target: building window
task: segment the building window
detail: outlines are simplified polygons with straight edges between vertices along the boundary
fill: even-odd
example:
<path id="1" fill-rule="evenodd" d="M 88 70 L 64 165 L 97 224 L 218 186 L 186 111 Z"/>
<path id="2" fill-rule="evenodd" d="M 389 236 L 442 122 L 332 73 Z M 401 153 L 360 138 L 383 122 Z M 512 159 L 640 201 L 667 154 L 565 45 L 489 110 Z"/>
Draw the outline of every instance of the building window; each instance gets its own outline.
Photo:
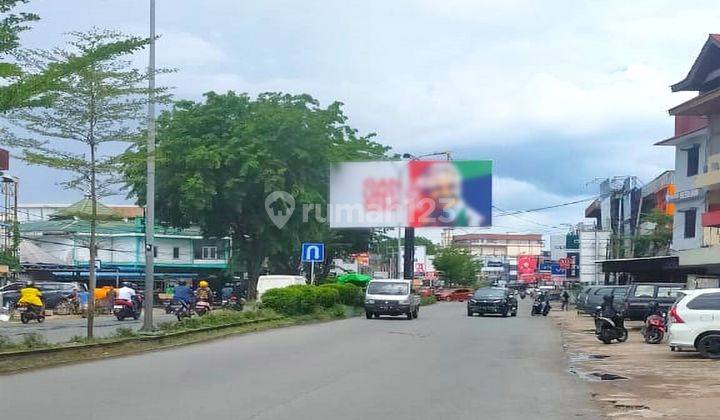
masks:
<path id="1" fill-rule="evenodd" d="M 202 259 L 207 260 L 213 260 L 217 259 L 217 247 L 213 246 L 205 246 L 207 247 L 202 247 Z"/>
<path id="2" fill-rule="evenodd" d="M 179 247 L 173 247 L 173 259 L 179 259 L 180 250 Z"/>
<path id="3" fill-rule="evenodd" d="M 699 170 L 699 145 L 693 145 L 691 148 L 687 149 L 687 176 L 689 177 L 697 175 Z"/>
<path id="4" fill-rule="evenodd" d="M 153 246 L 153 258 L 157 258 L 158 254 L 158 248 L 157 246 Z"/>
<path id="5" fill-rule="evenodd" d="M 696 233 L 696 215 L 697 209 L 689 209 L 684 211 L 684 238 L 694 238 Z"/>

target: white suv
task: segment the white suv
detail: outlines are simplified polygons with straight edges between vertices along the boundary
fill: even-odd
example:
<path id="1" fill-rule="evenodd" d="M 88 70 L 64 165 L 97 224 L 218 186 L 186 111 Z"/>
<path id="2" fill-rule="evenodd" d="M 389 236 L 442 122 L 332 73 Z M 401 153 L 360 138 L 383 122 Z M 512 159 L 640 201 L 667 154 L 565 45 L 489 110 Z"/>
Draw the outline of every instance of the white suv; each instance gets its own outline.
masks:
<path id="1" fill-rule="evenodd" d="M 720 288 L 683 290 L 677 300 L 668 313 L 669 331 L 669 344 L 672 350 L 680 349 L 691 350 L 697 350 L 702 356 L 712 358 L 720 358 Z"/>

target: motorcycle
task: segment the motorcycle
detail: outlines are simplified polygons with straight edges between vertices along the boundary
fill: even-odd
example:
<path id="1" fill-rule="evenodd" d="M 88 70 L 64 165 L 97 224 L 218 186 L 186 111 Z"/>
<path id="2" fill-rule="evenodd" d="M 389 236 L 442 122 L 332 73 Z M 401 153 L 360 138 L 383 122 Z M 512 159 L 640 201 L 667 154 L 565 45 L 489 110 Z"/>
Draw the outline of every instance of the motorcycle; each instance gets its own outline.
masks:
<path id="1" fill-rule="evenodd" d="M 20 304 L 15 308 L 20 315 L 20 319 L 23 324 L 27 324 L 31 320 L 37 320 L 38 323 L 43 323 L 45 319 L 44 308 L 33 305 Z"/>
<path id="2" fill-rule="evenodd" d="M 136 296 L 132 300 L 116 299 L 114 300 L 113 313 L 119 321 L 123 321 L 127 318 L 131 317 L 136 320 L 140 318 L 142 311 L 142 297 Z"/>
<path id="3" fill-rule="evenodd" d="M 195 305 L 195 311 L 199 316 L 203 316 L 211 311 L 211 306 L 209 302 L 207 301 L 202 300 L 198 300 Z"/>
<path id="4" fill-rule="evenodd" d="M 643 336 L 646 343 L 651 344 L 657 344 L 661 342 L 667 329 L 664 316 L 657 314 L 652 314 L 646 318 L 645 325 L 643 328 Z"/>
<path id="5" fill-rule="evenodd" d="M 595 315 L 595 333 L 597 338 L 605 344 L 610 344 L 613 340 L 617 340 L 619 342 L 625 342 L 628 338 L 628 332 L 623 323 L 623 318 L 619 315 L 611 318 L 603 316 L 601 312 L 601 307 L 598 306 Z"/>
<path id="6" fill-rule="evenodd" d="M 549 312 L 550 308 L 550 306 L 549 302 L 545 301 L 543 301 L 535 300 L 532 307 L 531 314 L 533 316 L 538 316 L 542 315 L 543 316 L 547 316 Z"/>
<path id="7" fill-rule="evenodd" d="M 189 318 L 192 316 L 192 312 L 190 304 L 186 302 L 182 301 L 175 301 L 172 305 L 172 311 L 175 315 L 177 317 L 178 321 L 182 321 L 183 318 Z"/>
<path id="8" fill-rule="evenodd" d="M 227 299 L 222 301 L 222 308 L 224 309 L 242 311 L 243 307 L 245 303 L 245 299 L 239 298 L 236 296 L 231 296 Z"/>

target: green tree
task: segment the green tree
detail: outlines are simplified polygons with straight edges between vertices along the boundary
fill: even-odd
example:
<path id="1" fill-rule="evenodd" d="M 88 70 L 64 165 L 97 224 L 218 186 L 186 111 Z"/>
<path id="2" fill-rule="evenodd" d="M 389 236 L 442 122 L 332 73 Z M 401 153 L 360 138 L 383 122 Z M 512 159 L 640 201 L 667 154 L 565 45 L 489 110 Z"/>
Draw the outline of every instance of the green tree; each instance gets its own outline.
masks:
<path id="1" fill-rule="evenodd" d="M 453 246 L 438 249 L 433 263 L 436 269 L 440 274 L 441 278 L 450 284 L 471 286 L 475 284 L 478 280 L 480 265 L 472 256 L 468 250 Z"/>
<path id="2" fill-rule="evenodd" d="M 314 212 L 303 222 L 303 203 L 313 203 L 325 210 L 330 163 L 338 161 L 351 160 L 375 160 L 384 158 L 387 148 L 375 142 L 372 135 L 362 136 L 349 126 L 338 102 L 322 108 L 310 95 L 293 95 L 278 93 L 264 93 L 254 99 L 245 94 L 209 92 L 203 102 L 180 101 L 158 117 L 156 157 L 157 172 L 158 218 L 177 227 L 199 223 L 206 235 L 219 236 L 230 235 L 233 240 L 235 267 L 248 273 L 250 294 L 254 293 L 257 277 L 266 261 L 270 270 L 297 272 L 300 266 L 299 249 L 301 242 L 315 240 L 341 244 L 351 244 L 358 240 L 351 235 L 330 231 L 326 223 L 316 220 Z M 130 192 L 141 203 L 145 202 L 144 144 L 140 143 L 125 157 L 125 176 Z M 279 228 L 271 223 L 265 208 L 265 198 L 274 191 L 285 191 L 294 197 L 296 210 L 285 226 Z"/>
<path id="3" fill-rule="evenodd" d="M 24 53 L 19 49 L 19 35 L 30 28 L 29 24 L 40 19 L 37 14 L 26 12 L 12 12 L 18 7 L 30 0 L 0 0 L 0 66 L 0 113 L 19 108 L 48 105 L 53 99 L 53 93 L 63 88 L 64 77 L 86 68 L 99 61 L 107 60 L 115 56 L 131 53 L 142 48 L 148 43 L 147 39 L 136 37 L 125 37 L 114 42 L 99 44 L 93 49 L 86 50 L 79 54 L 67 54 L 63 60 L 46 61 L 43 67 L 34 66 L 30 69 L 24 68 L 15 55 Z"/>
<path id="4" fill-rule="evenodd" d="M 89 250 L 89 290 L 92 297 L 95 286 L 95 263 L 97 252 L 96 226 L 98 218 L 97 205 L 99 198 L 111 194 L 119 172 L 118 143 L 136 140 L 147 103 L 149 90 L 146 86 L 148 75 L 146 71 L 133 68 L 128 58 L 115 57 L 111 59 L 95 62 L 71 74 L 63 76 L 58 88 L 52 92 L 52 101 L 44 106 L 17 109 L 7 114 L 7 118 L 30 136 L 25 137 L 5 135 L 5 143 L 19 150 L 19 158 L 33 165 L 40 165 L 71 172 L 75 176 L 63 184 L 64 188 L 78 189 L 88 196 L 92 204 L 90 214 L 85 216 L 90 223 Z M 131 38 L 116 32 L 94 29 L 86 33 L 72 32 L 68 49 L 57 49 L 50 51 L 29 51 L 20 56 L 25 67 L 37 69 L 47 68 L 54 63 L 66 62 L 73 57 L 84 56 L 105 46 L 125 42 Z M 88 338 L 93 336 L 93 299 L 89 299 Z M 157 89 L 159 100 L 167 99 L 165 89 Z"/>
<path id="5" fill-rule="evenodd" d="M 641 219 L 643 223 L 649 223 L 653 225 L 652 230 L 648 233 L 638 235 L 635 241 L 635 257 L 643 256 L 668 255 L 672 240 L 673 218 L 658 209 L 652 209 L 649 213 L 643 214 Z"/>

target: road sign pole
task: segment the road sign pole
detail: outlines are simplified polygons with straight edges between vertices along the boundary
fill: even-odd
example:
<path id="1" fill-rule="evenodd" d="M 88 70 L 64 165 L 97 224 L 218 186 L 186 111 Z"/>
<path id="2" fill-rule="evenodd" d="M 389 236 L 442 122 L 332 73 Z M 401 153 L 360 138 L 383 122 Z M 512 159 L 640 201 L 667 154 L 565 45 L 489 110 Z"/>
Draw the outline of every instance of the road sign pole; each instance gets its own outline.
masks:
<path id="1" fill-rule="evenodd" d="M 313 285 L 315 281 L 314 260 L 312 263 L 311 261 L 311 277 L 310 282 L 311 280 L 311 285 Z"/>

